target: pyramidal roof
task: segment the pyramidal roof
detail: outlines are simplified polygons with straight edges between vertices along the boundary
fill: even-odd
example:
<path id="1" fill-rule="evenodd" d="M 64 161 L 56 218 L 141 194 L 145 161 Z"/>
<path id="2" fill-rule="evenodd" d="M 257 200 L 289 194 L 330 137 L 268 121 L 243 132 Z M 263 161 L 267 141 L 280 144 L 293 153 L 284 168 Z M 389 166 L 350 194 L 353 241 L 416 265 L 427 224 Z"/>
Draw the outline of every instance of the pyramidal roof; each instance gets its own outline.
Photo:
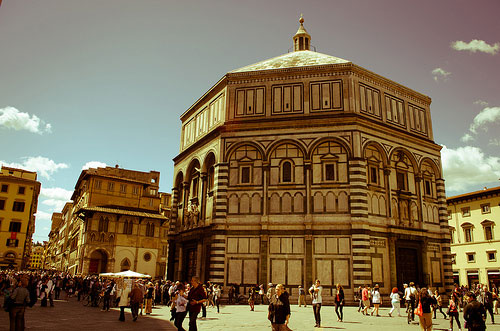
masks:
<path id="1" fill-rule="evenodd" d="M 296 51 L 288 53 L 250 65 L 232 71 L 229 73 L 234 73 L 254 71 L 301 67 L 335 64 L 349 63 L 350 61 L 340 58 L 316 52 L 308 50 Z"/>
<path id="2" fill-rule="evenodd" d="M 310 43 L 311 37 L 307 32 L 303 26 L 304 20 L 301 14 L 299 21 L 300 25 L 298 31 L 293 37 L 293 47 L 294 51 L 289 53 L 285 54 L 250 65 L 232 71 L 229 73 L 236 73 L 266 70 L 302 67 L 325 65 L 347 63 L 352 62 L 347 60 L 332 56 L 316 52 L 310 50 Z"/>

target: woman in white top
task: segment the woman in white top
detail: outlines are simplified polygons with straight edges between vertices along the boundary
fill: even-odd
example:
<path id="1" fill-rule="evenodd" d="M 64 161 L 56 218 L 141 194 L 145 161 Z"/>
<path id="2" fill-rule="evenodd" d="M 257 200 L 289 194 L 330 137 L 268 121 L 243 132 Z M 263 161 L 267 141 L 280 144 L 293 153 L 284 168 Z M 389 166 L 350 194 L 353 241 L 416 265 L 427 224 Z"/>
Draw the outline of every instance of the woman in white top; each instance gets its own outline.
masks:
<path id="1" fill-rule="evenodd" d="M 381 303 L 381 297 L 378 284 L 376 284 L 372 292 L 372 302 L 374 306 L 374 307 L 371 312 L 371 315 L 373 315 L 375 311 L 376 312 L 376 316 L 380 316 L 379 313 L 379 307 Z"/>
<path id="2" fill-rule="evenodd" d="M 321 317 L 320 313 L 322 302 L 322 287 L 319 280 L 316 280 L 315 284 L 309 289 L 309 293 L 310 293 L 312 299 L 313 311 L 315 319 L 316 325 L 315 323 L 315 327 L 320 327 L 321 323 Z"/>
<path id="3" fill-rule="evenodd" d="M 394 286 L 390 295 L 392 308 L 389 313 L 388 315 L 391 317 L 394 310 L 397 309 L 398 313 L 398 316 L 401 316 L 400 311 L 400 297 L 398 291 L 399 290 L 395 287 Z"/>
<path id="4" fill-rule="evenodd" d="M 175 297 L 174 300 L 176 307 L 175 321 L 174 324 L 177 328 L 178 331 L 185 331 L 185 329 L 183 329 L 182 325 L 187 313 L 187 307 L 188 301 L 184 296 L 184 287 L 179 287 L 178 292 Z"/>
<path id="5" fill-rule="evenodd" d="M 221 290 L 220 288 L 216 283 L 213 287 L 213 296 L 214 302 L 217 308 L 217 313 L 220 313 L 220 304 Z"/>

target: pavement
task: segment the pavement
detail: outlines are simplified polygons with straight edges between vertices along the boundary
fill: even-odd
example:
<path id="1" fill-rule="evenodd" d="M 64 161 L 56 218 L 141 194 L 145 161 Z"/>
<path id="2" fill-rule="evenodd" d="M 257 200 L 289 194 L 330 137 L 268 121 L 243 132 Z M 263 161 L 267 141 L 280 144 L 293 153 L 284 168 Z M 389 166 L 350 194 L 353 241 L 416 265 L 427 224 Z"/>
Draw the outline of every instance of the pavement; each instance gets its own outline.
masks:
<path id="1" fill-rule="evenodd" d="M 170 313 L 168 307 L 164 306 L 155 307 L 152 314 L 139 316 L 139 320 L 133 323 L 129 309 L 126 309 L 126 322 L 118 321 L 119 309 L 113 308 L 108 312 L 101 312 L 100 308 L 85 307 L 73 297 L 69 301 L 57 300 L 54 308 L 36 306 L 32 308 L 27 308 L 25 316 L 26 324 L 26 330 L 33 331 L 49 330 L 54 331 L 63 331 L 98 330 L 102 331 L 123 330 L 137 330 L 141 331 L 152 330 L 177 330 L 170 321 L 169 323 Z M 373 331 L 371 330 L 398 331 L 404 330 L 417 331 L 421 330 L 417 323 L 408 325 L 406 317 L 388 317 L 389 308 L 380 308 L 381 317 L 365 316 L 357 312 L 357 307 L 344 307 L 344 322 L 337 322 L 334 306 L 325 306 L 321 308 L 322 328 L 315 328 L 312 306 L 302 307 L 291 305 L 292 314 L 289 326 L 293 331 L 334 330 Z M 222 306 L 218 315 L 215 308 L 208 308 L 207 319 L 198 319 L 198 330 L 202 331 L 263 330 L 270 330 L 270 324 L 267 319 L 267 305 L 255 305 L 255 311 L 250 311 L 248 305 L 233 305 L 229 306 Z M 434 330 L 448 330 L 450 322 L 438 313 L 438 318 L 434 320 Z M 8 313 L 0 311 L 0 330 L 9 330 L 9 320 Z M 487 322 L 487 331 L 500 331 L 500 315 L 495 315 L 498 324 L 492 325 L 489 315 Z M 188 319 L 186 318 L 183 327 L 188 330 Z M 460 315 L 460 319 L 463 328 L 463 317 Z M 456 324 L 454 330 L 458 330 Z"/>

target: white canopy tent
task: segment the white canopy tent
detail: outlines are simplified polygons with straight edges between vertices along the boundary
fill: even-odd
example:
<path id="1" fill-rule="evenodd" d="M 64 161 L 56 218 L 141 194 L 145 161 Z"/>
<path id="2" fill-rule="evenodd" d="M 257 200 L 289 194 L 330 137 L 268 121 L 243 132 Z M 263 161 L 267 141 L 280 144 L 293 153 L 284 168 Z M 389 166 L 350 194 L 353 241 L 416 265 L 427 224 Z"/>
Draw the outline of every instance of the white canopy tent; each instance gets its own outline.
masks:
<path id="1" fill-rule="evenodd" d="M 125 271 L 116 273 L 102 273 L 101 272 L 100 277 L 119 278 L 151 278 L 151 276 L 150 275 L 138 273 L 130 270 Z"/>

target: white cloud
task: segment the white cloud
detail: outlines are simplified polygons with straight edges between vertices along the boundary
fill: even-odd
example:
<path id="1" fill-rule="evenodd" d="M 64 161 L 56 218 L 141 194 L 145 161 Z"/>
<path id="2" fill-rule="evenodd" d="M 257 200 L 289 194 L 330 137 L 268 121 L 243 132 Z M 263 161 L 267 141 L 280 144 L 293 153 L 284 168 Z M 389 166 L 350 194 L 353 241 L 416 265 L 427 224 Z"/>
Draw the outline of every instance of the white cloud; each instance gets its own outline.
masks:
<path id="1" fill-rule="evenodd" d="M 500 157 L 486 156 L 480 148 L 469 146 L 460 147 L 456 149 L 450 149 L 444 146 L 441 152 L 443 170 L 446 186 L 446 190 L 454 192 L 460 191 L 464 191 L 472 187 L 479 185 L 497 181 L 500 177 Z"/>
<path id="2" fill-rule="evenodd" d="M 107 164 L 102 162 L 96 161 L 89 161 L 83 166 L 81 170 L 86 170 L 90 168 L 96 168 L 101 167 L 103 168 L 107 166 Z"/>
<path id="3" fill-rule="evenodd" d="M 40 195 L 47 198 L 60 200 L 69 201 L 74 191 L 70 191 L 62 188 L 55 187 L 57 188 L 43 188 L 42 186 L 41 190 Z"/>
<path id="4" fill-rule="evenodd" d="M 45 199 L 47 200 L 43 200 L 41 203 L 52 208 L 54 212 L 61 212 L 64 206 L 67 201 L 65 200 L 49 199 Z"/>
<path id="5" fill-rule="evenodd" d="M 492 138 L 494 139 L 490 139 L 489 144 L 490 145 L 496 146 L 500 146 L 500 139 L 496 138 Z"/>
<path id="6" fill-rule="evenodd" d="M 476 115 L 472 123 L 469 128 L 469 133 L 464 134 L 464 135 L 461 139 L 462 141 L 467 142 L 474 140 L 476 135 L 478 134 L 478 130 L 481 129 L 487 132 L 488 126 L 486 125 L 498 122 L 500 123 L 500 107 L 486 107 L 477 115 Z"/>
<path id="7" fill-rule="evenodd" d="M 23 169 L 30 171 L 34 171 L 41 176 L 46 179 L 50 179 L 52 174 L 57 171 L 61 169 L 65 169 L 69 167 L 69 165 L 62 163 L 57 163 L 54 161 L 45 157 L 39 156 L 35 157 L 23 157 L 23 163 L 11 163 L 0 160 L 0 164 L 4 166 Z"/>
<path id="8" fill-rule="evenodd" d="M 473 122 L 470 127 L 470 131 L 473 133 L 477 133 L 477 130 L 480 128 L 486 129 L 485 125 L 492 123 L 496 123 L 494 122 L 500 121 L 500 107 L 486 107 L 474 118 Z"/>
<path id="9" fill-rule="evenodd" d="M 467 133 L 465 134 L 463 134 L 465 135 L 461 137 L 461 141 L 465 142 L 469 142 L 474 140 L 475 139 L 471 134 Z"/>
<path id="10" fill-rule="evenodd" d="M 62 211 L 65 204 L 70 201 L 73 192 L 62 188 L 43 188 L 42 186 L 40 196 L 47 199 L 42 200 L 41 203 L 47 206 L 51 206 L 54 211 L 58 212 Z"/>
<path id="11" fill-rule="evenodd" d="M 10 129 L 18 130 L 26 130 L 31 132 L 40 134 L 47 133 L 51 133 L 51 124 L 46 123 L 39 118 L 35 115 L 30 115 L 29 113 L 21 112 L 17 109 L 13 107 L 6 107 L 4 108 L 0 108 L 0 125 Z"/>
<path id="12" fill-rule="evenodd" d="M 474 39 L 468 43 L 461 41 L 456 41 L 451 43 L 451 47 L 456 50 L 461 51 L 469 51 L 474 53 L 477 52 L 482 52 L 494 55 L 500 50 L 500 43 L 496 43 L 491 45 L 482 40 Z"/>
<path id="13" fill-rule="evenodd" d="M 52 213 L 48 213 L 40 210 L 39 209 L 35 215 L 37 221 L 45 220 L 49 220 L 50 221 L 52 217 Z"/>
<path id="14" fill-rule="evenodd" d="M 488 102 L 481 100 L 477 100 L 473 103 L 484 107 L 486 107 L 490 104 Z"/>
<path id="15" fill-rule="evenodd" d="M 451 72 L 448 72 L 443 69 L 438 67 L 433 70 L 432 69 L 432 74 L 435 81 L 443 80 L 447 80 L 448 76 L 451 75 Z"/>

